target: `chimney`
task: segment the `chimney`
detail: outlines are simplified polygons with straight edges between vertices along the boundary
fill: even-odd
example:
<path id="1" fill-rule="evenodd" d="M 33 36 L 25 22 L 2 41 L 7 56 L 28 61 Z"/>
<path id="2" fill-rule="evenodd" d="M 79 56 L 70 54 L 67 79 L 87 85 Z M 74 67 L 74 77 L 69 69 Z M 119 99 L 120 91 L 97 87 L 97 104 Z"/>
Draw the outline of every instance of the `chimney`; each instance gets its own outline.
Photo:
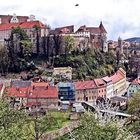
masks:
<path id="1" fill-rule="evenodd" d="M 19 91 L 19 88 L 17 86 L 16 90 Z"/>
<path id="2" fill-rule="evenodd" d="M 48 86 L 46 86 L 46 91 L 48 88 Z"/>

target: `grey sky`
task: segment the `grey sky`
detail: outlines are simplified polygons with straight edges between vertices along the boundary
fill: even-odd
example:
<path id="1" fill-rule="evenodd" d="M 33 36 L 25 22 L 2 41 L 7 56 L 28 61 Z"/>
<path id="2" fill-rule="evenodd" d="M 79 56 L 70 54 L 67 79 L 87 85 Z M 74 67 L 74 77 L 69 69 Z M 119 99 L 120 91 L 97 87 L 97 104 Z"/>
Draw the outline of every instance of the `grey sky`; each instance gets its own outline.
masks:
<path id="1" fill-rule="evenodd" d="M 11 14 L 15 13 L 18 15 L 28 15 L 32 14 L 34 15 L 45 23 L 51 25 L 51 27 L 55 27 L 59 26 L 68 25 L 74 24 L 77 29 L 78 26 L 86 24 L 88 26 L 98 26 L 101 20 L 102 20 L 108 32 L 108 39 L 114 39 L 116 40 L 120 35 L 123 39 L 135 36 L 140 36 L 140 30 L 139 32 L 140 24 L 140 0 L 0 0 L 0 14 Z M 77 7 L 73 6 L 77 3 L 79 3 L 79 7 Z"/>

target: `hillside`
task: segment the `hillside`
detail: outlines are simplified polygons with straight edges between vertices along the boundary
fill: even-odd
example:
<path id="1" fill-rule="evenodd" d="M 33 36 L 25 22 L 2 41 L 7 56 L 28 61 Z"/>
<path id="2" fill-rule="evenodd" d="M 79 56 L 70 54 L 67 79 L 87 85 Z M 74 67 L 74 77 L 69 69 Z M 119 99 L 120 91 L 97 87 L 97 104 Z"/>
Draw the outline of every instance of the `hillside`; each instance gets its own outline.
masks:
<path id="1" fill-rule="evenodd" d="M 68 56 L 63 55 L 55 59 L 54 63 L 54 67 L 60 67 L 69 66 L 73 68 L 73 80 L 76 79 L 91 79 L 99 77 L 102 77 L 107 75 L 111 75 L 117 68 L 116 60 L 114 55 L 111 53 L 103 53 L 99 50 L 98 49 L 94 49 L 92 50 L 90 49 L 84 52 L 74 52 L 71 54 L 66 55 Z"/>
<path id="2" fill-rule="evenodd" d="M 135 42 L 140 43 L 140 37 L 132 37 L 134 38 L 130 38 L 123 40 L 126 41 L 131 42 Z"/>

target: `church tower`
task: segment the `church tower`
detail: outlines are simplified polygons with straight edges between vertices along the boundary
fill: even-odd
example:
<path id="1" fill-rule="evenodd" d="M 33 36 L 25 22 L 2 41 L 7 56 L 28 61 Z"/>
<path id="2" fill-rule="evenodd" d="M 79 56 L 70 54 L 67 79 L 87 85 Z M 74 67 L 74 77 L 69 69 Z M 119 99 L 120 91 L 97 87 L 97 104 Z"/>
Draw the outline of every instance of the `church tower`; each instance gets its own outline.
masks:
<path id="1" fill-rule="evenodd" d="M 123 54 L 123 42 L 121 38 L 119 36 L 118 41 L 118 47 L 121 54 Z"/>

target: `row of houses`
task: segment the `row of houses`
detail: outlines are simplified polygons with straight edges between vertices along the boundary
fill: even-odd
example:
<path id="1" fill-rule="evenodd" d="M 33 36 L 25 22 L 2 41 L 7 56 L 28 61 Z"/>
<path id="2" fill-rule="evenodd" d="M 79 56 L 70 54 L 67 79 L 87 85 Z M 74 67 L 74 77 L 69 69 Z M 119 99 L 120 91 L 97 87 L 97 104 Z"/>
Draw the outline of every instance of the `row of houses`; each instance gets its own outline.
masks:
<path id="1" fill-rule="evenodd" d="M 51 86 L 46 82 L 34 82 L 30 81 L 14 80 L 15 81 L 11 81 L 11 83 L 10 87 L 5 88 L 5 92 L 3 95 L 3 96 L 7 101 L 8 99 L 9 104 L 13 107 L 18 109 L 21 108 L 27 108 L 25 109 L 30 110 L 33 108 L 40 107 L 44 109 L 51 108 L 56 108 L 58 105 L 58 94 L 57 89 L 55 86 Z"/>
<path id="2" fill-rule="evenodd" d="M 3 96 L 9 103 L 12 107 L 17 108 L 25 108 L 28 110 L 30 110 L 35 107 L 40 107 L 44 109 L 50 108 L 54 108 L 53 109 L 58 107 L 58 102 L 62 100 L 63 101 L 81 102 L 85 101 L 90 102 L 94 102 L 96 101 L 98 97 L 106 98 L 110 98 L 119 94 L 124 90 L 126 89 L 126 75 L 124 70 L 120 68 L 115 74 L 109 77 L 110 76 L 103 77 L 103 78 L 86 81 L 66 82 L 60 82 L 55 86 L 53 86 L 46 82 L 35 82 L 31 81 L 15 80 L 11 80 L 9 85 L 7 87 L 4 83 L 0 85 L 1 97 Z"/>
<path id="3" fill-rule="evenodd" d="M 111 97 L 119 95 L 126 90 L 126 73 L 121 67 L 115 74 L 111 76 L 107 76 L 99 79 L 90 80 L 86 81 L 78 81 L 71 83 L 64 83 L 60 82 L 58 85 L 58 90 L 59 98 L 62 100 L 74 100 L 79 102 L 86 101 L 92 101 L 90 102 L 97 101 L 95 100 L 99 97 L 106 98 L 111 98 Z"/>

